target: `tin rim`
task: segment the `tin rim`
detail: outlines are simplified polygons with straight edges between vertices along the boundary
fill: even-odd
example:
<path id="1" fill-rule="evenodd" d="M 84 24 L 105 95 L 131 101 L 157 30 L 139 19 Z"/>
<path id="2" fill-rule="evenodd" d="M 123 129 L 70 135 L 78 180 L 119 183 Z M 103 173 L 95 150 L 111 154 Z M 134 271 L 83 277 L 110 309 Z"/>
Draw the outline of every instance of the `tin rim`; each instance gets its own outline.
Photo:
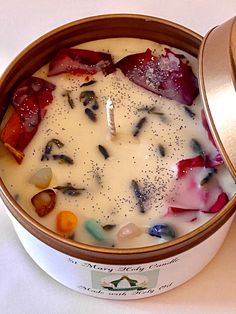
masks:
<path id="1" fill-rule="evenodd" d="M 74 257 L 96 262 L 111 264 L 125 264 L 146 263 L 154 260 L 156 261 L 179 254 L 197 245 L 209 237 L 214 233 L 232 216 L 235 211 L 235 203 L 236 197 L 235 195 L 223 209 L 206 223 L 187 234 L 174 240 L 161 244 L 146 247 L 123 249 L 97 247 L 69 240 L 62 237 L 43 226 L 26 213 L 23 208 L 18 205 L 9 192 L 0 178 L 0 195 L 8 209 L 17 221 L 29 232 L 38 239 L 56 250 Z M 167 38 L 165 42 L 175 47 L 179 48 L 188 52 L 192 49 L 191 55 L 196 55 L 201 43 L 202 37 L 196 33 L 178 24 L 162 19 L 149 16 L 132 14 L 110 14 L 108 15 L 101 15 L 83 19 L 64 25 L 44 35 L 30 45 L 19 54 L 13 61 L 3 74 L 0 84 L 0 90 L 5 88 L 4 83 L 10 75 L 13 75 L 19 63 L 24 61 L 25 57 L 31 52 L 38 49 L 41 45 L 59 34 L 84 25 L 104 23 L 110 25 L 106 23 L 118 23 L 123 26 L 136 28 L 138 23 L 147 28 L 153 27 L 160 28 L 166 31 Z M 176 44 L 171 44 L 174 33 L 178 37 L 185 37 L 187 41 L 183 44 L 187 47 L 184 49 Z M 13 83 L 9 89 L 14 88 Z M 125 36 L 118 37 L 128 37 L 126 33 Z M 155 36 L 155 34 L 150 34 L 150 36 Z M 5 100 L 8 98 L 4 94 Z M 0 112 L 0 121 L 1 119 L 1 110 Z M 34 74 L 34 69 L 31 69 Z"/>
<path id="2" fill-rule="evenodd" d="M 199 57 L 199 86 L 204 108 L 211 132 L 227 167 L 234 179 L 236 180 L 236 152 L 235 148 L 236 138 L 235 128 L 236 122 L 236 44 L 236 16 L 223 24 L 211 30 L 204 38 L 200 48 Z"/>

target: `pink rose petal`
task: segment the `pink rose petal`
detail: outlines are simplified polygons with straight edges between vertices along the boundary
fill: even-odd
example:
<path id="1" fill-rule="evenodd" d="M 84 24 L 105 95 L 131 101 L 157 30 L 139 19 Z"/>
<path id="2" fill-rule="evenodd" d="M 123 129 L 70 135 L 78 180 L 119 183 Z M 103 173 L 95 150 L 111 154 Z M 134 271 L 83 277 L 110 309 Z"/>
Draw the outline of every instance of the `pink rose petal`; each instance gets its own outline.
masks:
<path id="1" fill-rule="evenodd" d="M 229 200 L 227 194 L 224 192 L 222 192 L 222 194 L 221 192 L 217 198 L 216 202 L 207 210 L 203 211 L 205 213 L 214 213 L 218 212 L 227 204 Z"/>
<path id="2" fill-rule="evenodd" d="M 218 196 L 216 201 L 215 202 L 209 209 L 205 210 L 196 209 L 188 208 L 174 207 L 172 206 L 168 208 L 167 216 L 169 214 L 173 214 L 177 215 L 187 213 L 193 212 L 197 212 L 201 211 L 201 212 L 209 214 L 218 212 L 227 204 L 229 200 L 227 195 L 225 192 L 221 192 Z M 195 221 L 196 219 L 194 218 L 190 221 Z"/>

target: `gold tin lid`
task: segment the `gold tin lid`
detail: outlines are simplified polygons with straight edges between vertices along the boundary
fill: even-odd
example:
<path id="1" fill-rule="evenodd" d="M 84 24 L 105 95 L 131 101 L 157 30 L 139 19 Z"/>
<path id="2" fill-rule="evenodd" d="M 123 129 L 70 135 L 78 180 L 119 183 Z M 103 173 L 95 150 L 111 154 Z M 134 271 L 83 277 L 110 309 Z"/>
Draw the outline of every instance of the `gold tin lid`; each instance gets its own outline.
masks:
<path id="1" fill-rule="evenodd" d="M 204 105 L 204 107 L 208 122 L 214 138 L 225 162 L 225 163 L 234 179 L 236 180 L 236 16 L 228 21 L 210 31 L 205 37 L 201 45 L 199 56 L 199 80 L 200 90 Z"/>

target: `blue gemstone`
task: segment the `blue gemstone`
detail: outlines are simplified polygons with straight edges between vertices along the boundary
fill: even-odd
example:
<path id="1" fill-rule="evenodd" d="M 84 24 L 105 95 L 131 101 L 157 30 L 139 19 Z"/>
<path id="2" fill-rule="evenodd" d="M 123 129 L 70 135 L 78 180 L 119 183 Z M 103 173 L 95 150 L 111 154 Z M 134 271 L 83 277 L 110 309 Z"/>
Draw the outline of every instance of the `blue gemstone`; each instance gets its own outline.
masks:
<path id="1" fill-rule="evenodd" d="M 166 224 L 157 224 L 150 227 L 148 231 L 149 235 L 154 236 L 161 238 L 168 239 L 174 239 L 176 237 L 176 233 L 175 231 L 170 225 Z"/>

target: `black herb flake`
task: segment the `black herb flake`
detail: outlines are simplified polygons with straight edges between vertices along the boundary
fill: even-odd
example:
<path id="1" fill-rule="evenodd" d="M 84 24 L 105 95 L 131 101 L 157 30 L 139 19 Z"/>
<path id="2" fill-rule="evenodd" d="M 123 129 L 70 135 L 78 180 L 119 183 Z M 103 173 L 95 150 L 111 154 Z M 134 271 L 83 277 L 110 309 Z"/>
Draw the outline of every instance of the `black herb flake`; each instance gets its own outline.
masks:
<path id="1" fill-rule="evenodd" d="M 98 103 L 95 98 L 92 103 L 91 102 L 92 108 L 93 110 L 97 110 L 99 107 Z"/>
<path id="2" fill-rule="evenodd" d="M 105 231 L 109 231 L 113 230 L 116 226 L 116 224 L 107 224 L 102 227 Z"/>
<path id="3" fill-rule="evenodd" d="M 95 171 L 93 176 L 95 179 L 98 185 L 102 185 L 102 180 L 101 175 L 97 172 Z"/>
<path id="4" fill-rule="evenodd" d="M 195 139 L 191 139 L 190 144 L 190 146 L 194 153 L 201 154 L 199 155 L 204 155 L 204 152 L 200 143 Z"/>
<path id="5" fill-rule="evenodd" d="M 84 106 L 87 106 L 94 98 L 95 100 L 95 95 L 94 91 L 90 90 L 84 90 L 86 91 L 82 91 L 80 95 L 80 100 L 83 101 Z"/>
<path id="6" fill-rule="evenodd" d="M 166 155 L 166 151 L 163 145 L 161 144 L 158 145 L 158 150 L 160 154 L 161 157 L 164 157 Z"/>
<path id="7" fill-rule="evenodd" d="M 96 115 L 91 109 L 87 108 L 85 110 L 85 114 L 88 116 L 91 121 L 96 122 L 97 118 L 96 120 Z"/>
<path id="8" fill-rule="evenodd" d="M 71 91 L 67 90 L 66 93 L 63 94 L 64 97 L 67 97 L 67 100 L 69 105 L 73 110 L 74 106 L 74 102 L 71 96 Z"/>
<path id="9" fill-rule="evenodd" d="M 138 205 L 141 213 L 145 213 L 145 211 L 144 204 L 143 204 L 146 200 L 145 194 L 141 193 L 139 185 L 137 181 L 136 180 L 132 180 L 131 182 L 131 186 L 133 190 L 135 196 L 138 202 Z"/>
<path id="10" fill-rule="evenodd" d="M 88 86 L 92 85 L 96 83 L 96 80 L 93 80 L 86 82 L 80 85 L 80 87 Z"/>
<path id="11" fill-rule="evenodd" d="M 109 158 L 109 154 L 104 146 L 100 145 L 98 145 L 98 148 L 100 152 L 103 156 L 105 159 Z"/>
<path id="12" fill-rule="evenodd" d="M 81 192 L 85 190 L 84 188 L 78 188 L 74 187 L 71 183 L 68 183 L 64 186 L 57 186 L 52 188 L 60 191 L 64 194 L 71 196 L 77 196 L 81 194 Z"/>
<path id="13" fill-rule="evenodd" d="M 45 147 L 44 152 L 41 158 L 41 161 L 45 160 L 49 160 L 49 159 L 52 149 L 54 143 L 58 148 L 62 148 L 64 145 L 60 140 L 56 139 L 53 139 L 49 141 L 48 142 Z"/>
<path id="14" fill-rule="evenodd" d="M 146 117 L 142 117 L 144 118 L 141 118 L 135 126 L 133 134 L 134 137 L 136 137 L 139 133 L 142 128 L 146 122 L 147 121 Z"/>
<path id="15" fill-rule="evenodd" d="M 73 159 L 66 155 L 62 154 L 56 154 L 52 155 L 52 156 L 54 160 L 59 160 L 60 163 L 73 164 L 74 164 L 74 163 Z"/>
<path id="16" fill-rule="evenodd" d="M 157 111 L 156 112 L 156 108 L 155 106 L 151 107 L 146 106 L 141 108 L 140 107 L 137 111 L 143 112 L 147 112 L 149 114 L 153 114 L 163 116 L 164 114 L 164 113 Z"/>
<path id="17" fill-rule="evenodd" d="M 99 107 L 98 103 L 96 99 L 96 95 L 95 95 L 94 91 L 90 90 L 84 90 L 86 91 L 82 91 L 80 95 L 80 99 L 83 103 L 84 106 L 88 106 L 89 105 L 93 110 L 97 110 Z"/>
<path id="18" fill-rule="evenodd" d="M 184 105 L 184 109 L 186 113 L 190 118 L 194 119 L 196 115 L 189 107 L 185 106 Z"/>
<path id="19" fill-rule="evenodd" d="M 200 185 L 203 186 L 209 182 L 212 178 L 215 172 L 216 174 L 217 170 L 213 168 L 206 176 L 207 177 L 205 177 L 201 180 Z"/>

